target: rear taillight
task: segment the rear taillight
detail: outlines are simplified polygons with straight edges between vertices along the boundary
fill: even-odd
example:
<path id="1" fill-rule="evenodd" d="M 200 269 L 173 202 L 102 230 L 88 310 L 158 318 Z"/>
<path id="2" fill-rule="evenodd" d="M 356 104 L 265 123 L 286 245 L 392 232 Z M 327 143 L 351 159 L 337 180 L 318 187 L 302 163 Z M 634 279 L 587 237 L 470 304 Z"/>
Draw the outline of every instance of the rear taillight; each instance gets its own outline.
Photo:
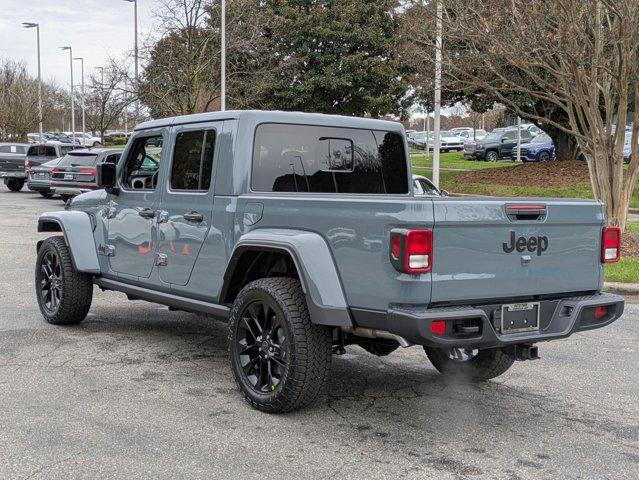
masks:
<path id="1" fill-rule="evenodd" d="M 51 172 L 54 173 L 58 172 L 61 170 L 58 168 L 52 168 Z"/>
<path id="2" fill-rule="evenodd" d="M 595 320 L 599 320 L 607 315 L 608 311 L 608 307 L 606 306 L 600 306 L 595 308 L 594 313 L 594 318 Z"/>
<path id="3" fill-rule="evenodd" d="M 24 164 L 24 166 L 25 170 L 29 170 L 31 167 L 31 165 L 28 159 L 25 159 Z"/>
<path id="4" fill-rule="evenodd" d="M 96 175 L 96 170 L 88 169 L 83 169 L 78 172 L 81 174 L 87 174 Z"/>
<path id="5" fill-rule="evenodd" d="M 417 230 L 395 229 L 391 231 L 390 240 L 390 260 L 396 270 L 405 273 L 416 274 L 428 272 L 432 269 L 433 257 L 433 232 L 429 230 Z"/>
<path id="6" fill-rule="evenodd" d="M 601 261 L 604 263 L 612 263 L 620 261 L 621 247 L 621 229 L 617 227 L 604 227 L 602 234 L 602 244 Z"/>

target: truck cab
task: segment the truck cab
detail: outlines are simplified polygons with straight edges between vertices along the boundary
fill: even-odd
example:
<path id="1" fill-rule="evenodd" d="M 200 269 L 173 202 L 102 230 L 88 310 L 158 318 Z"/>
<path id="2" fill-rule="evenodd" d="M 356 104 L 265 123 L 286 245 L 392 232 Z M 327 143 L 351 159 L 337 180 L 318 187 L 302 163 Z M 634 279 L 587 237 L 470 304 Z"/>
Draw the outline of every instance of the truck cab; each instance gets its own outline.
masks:
<path id="1" fill-rule="evenodd" d="M 443 376 L 483 382 L 504 373 L 516 360 L 537 359 L 537 343 L 564 338 L 576 332 L 607 326 L 623 314 L 623 298 L 602 292 L 603 264 L 619 260 L 620 230 L 607 226 L 602 203 L 586 200 L 451 197 L 415 191 L 404 128 L 397 122 L 327 115 L 260 111 L 228 111 L 162 119 L 143 123 L 135 129 L 118 164 L 103 163 L 96 165 L 98 189 L 74 197 L 61 212 L 45 212 L 38 220 L 38 231 L 56 233 L 38 244 L 36 271 L 37 300 L 45 320 L 53 324 L 75 324 L 83 320 L 90 309 L 93 286 L 182 310 L 210 315 L 229 322 L 229 364 L 240 391 L 252 407 L 268 412 L 291 411 L 308 405 L 318 395 L 329 373 L 331 357 L 353 344 L 375 355 L 388 355 L 398 348 L 419 345 Z"/>

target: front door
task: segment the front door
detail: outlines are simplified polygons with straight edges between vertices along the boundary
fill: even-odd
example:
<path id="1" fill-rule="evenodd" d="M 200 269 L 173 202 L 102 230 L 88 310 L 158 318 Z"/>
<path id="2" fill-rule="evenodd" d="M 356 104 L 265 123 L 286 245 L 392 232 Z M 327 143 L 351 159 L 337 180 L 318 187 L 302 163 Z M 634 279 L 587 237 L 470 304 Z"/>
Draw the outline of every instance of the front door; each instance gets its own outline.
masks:
<path id="1" fill-rule="evenodd" d="M 125 153 L 118 169 L 119 182 L 119 193 L 111 196 L 107 211 L 108 220 L 107 225 L 108 232 L 107 245 L 111 270 L 118 273 L 144 278 L 149 277 L 155 263 L 157 237 L 156 218 L 160 195 L 158 186 L 161 176 L 160 166 L 164 156 L 163 148 L 166 132 L 162 129 L 138 134 L 131 142 Z"/>
<path id="2" fill-rule="evenodd" d="M 210 227 L 213 203 L 213 188 L 212 177 L 216 154 L 216 141 L 223 122 L 209 123 L 203 125 L 191 125 L 174 127 L 173 137 L 175 141 L 173 145 L 171 159 L 164 185 L 158 217 L 159 242 L 158 251 L 162 266 L 159 271 L 161 281 L 182 286 L 187 284 L 199 253 Z"/>

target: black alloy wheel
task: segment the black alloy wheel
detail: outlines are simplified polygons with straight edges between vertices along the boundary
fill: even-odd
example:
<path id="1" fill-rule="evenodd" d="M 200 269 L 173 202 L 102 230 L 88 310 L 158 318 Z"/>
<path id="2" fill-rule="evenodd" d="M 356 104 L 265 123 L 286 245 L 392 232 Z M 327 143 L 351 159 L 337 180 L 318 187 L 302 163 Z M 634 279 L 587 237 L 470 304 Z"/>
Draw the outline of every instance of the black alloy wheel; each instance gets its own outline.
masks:
<path id="1" fill-rule="evenodd" d="M 57 254 L 54 250 L 48 250 L 44 255 L 41 262 L 39 279 L 40 285 L 40 293 L 43 307 L 49 315 L 54 315 L 58 310 L 62 296 L 63 288 L 63 284 L 61 264 L 60 260 Z"/>
<path id="2" fill-rule="evenodd" d="M 245 379 L 257 393 L 265 393 L 274 391 L 280 383 L 285 373 L 289 360 L 289 351 L 288 336 L 280 316 L 276 312 L 275 307 L 265 300 L 258 300 L 246 306 L 242 312 L 236 336 L 237 348 L 240 363 Z"/>

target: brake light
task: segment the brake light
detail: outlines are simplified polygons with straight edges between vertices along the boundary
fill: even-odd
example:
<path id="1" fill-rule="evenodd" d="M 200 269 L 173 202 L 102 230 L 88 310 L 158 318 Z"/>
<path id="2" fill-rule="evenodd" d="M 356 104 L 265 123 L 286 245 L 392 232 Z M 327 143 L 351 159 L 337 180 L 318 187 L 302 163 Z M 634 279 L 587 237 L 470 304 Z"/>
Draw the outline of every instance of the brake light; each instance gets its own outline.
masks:
<path id="1" fill-rule="evenodd" d="M 608 312 L 608 307 L 606 306 L 600 306 L 595 308 L 594 314 L 594 318 L 595 320 L 599 320 L 605 316 Z"/>
<path id="2" fill-rule="evenodd" d="M 612 263 L 620 261 L 621 247 L 621 229 L 617 227 L 604 227 L 602 234 L 602 246 L 601 259 L 602 263 Z"/>
<path id="3" fill-rule="evenodd" d="M 416 274 L 428 272 L 432 269 L 433 257 L 433 232 L 430 230 L 417 230 L 395 229 L 391 231 L 390 244 L 390 256 L 391 262 L 396 270 L 405 273 Z"/>
<path id="4" fill-rule="evenodd" d="M 24 164 L 24 166 L 25 170 L 26 170 L 30 169 L 31 165 L 28 159 L 25 159 Z"/>
<path id="5" fill-rule="evenodd" d="M 83 169 L 78 172 L 82 174 L 87 174 L 96 175 L 96 170 L 88 169 Z"/>
<path id="6" fill-rule="evenodd" d="M 51 172 L 53 173 L 61 171 L 60 170 L 60 169 L 56 167 L 52 168 Z"/>

